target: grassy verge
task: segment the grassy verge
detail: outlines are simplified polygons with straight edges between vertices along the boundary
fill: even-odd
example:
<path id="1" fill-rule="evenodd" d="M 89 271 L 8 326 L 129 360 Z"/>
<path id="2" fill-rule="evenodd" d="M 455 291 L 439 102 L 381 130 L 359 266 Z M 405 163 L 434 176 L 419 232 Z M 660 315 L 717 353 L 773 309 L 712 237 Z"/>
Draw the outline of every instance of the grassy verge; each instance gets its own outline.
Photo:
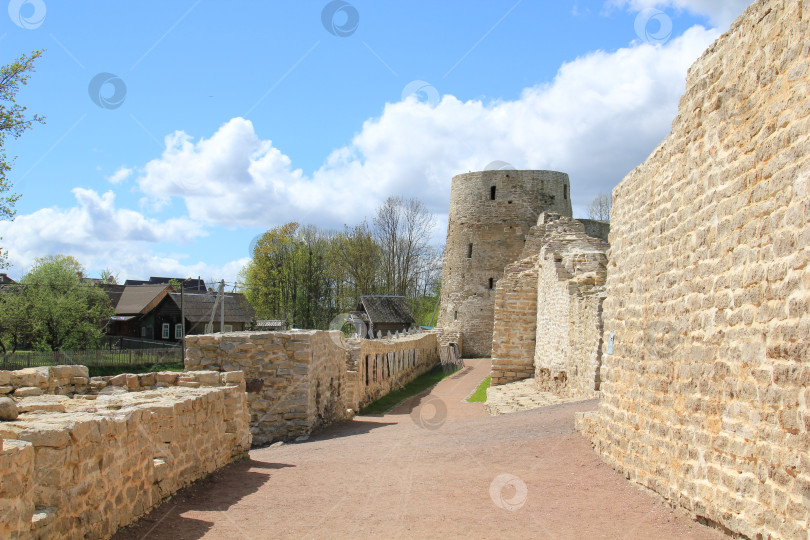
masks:
<path id="1" fill-rule="evenodd" d="M 169 371 L 182 372 L 184 368 L 183 362 L 178 363 L 156 364 L 151 365 L 115 366 L 88 366 L 90 377 L 105 376 L 112 376 L 124 373 L 143 373 L 163 371 Z"/>
<path id="2" fill-rule="evenodd" d="M 478 387 L 474 393 L 466 400 L 469 402 L 486 402 L 486 390 L 490 387 L 491 381 L 491 377 L 487 377 Z"/>
<path id="3" fill-rule="evenodd" d="M 458 370 L 445 373 L 440 365 L 430 371 L 418 377 L 400 389 L 393 391 L 358 411 L 360 415 L 365 415 L 382 414 L 393 408 L 394 406 L 408 398 L 415 396 L 434 386 L 443 379 L 456 373 Z"/>

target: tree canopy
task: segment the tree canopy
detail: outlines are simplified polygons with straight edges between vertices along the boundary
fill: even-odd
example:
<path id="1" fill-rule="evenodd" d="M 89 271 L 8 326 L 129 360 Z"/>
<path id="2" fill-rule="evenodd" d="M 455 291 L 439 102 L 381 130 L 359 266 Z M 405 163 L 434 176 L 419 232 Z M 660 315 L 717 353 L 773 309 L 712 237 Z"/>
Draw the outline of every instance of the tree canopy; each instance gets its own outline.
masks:
<path id="1" fill-rule="evenodd" d="M 37 259 L 32 269 L 24 276 L 19 284 L 4 286 L 0 295 L 0 340 L 4 351 L 7 346 L 14 350 L 21 347 L 29 347 L 42 350 L 65 350 L 94 348 L 98 346 L 105 328 L 114 312 L 109 298 L 103 290 L 94 284 L 83 280 L 84 269 L 76 259 L 69 256 L 57 255 Z"/>
<path id="2" fill-rule="evenodd" d="M 16 96 L 21 85 L 26 85 L 30 75 L 34 70 L 34 62 L 42 55 L 43 51 L 36 50 L 28 55 L 23 54 L 13 62 L 0 68 L 0 219 L 8 220 L 13 219 L 16 213 L 14 206 L 19 198 L 19 194 L 10 193 L 12 187 L 7 178 L 7 174 L 10 170 L 14 160 L 7 158 L 5 151 L 5 138 L 9 135 L 16 139 L 20 136 L 35 123 L 44 123 L 44 118 L 36 114 L 29 118 L 25 115 L 27 108 L 16 102 Z M 7 253 L 0 248 L 0 269 L 8 266 Z"/>
<path id="3" fill-rule="evenodd" d="M 258 238 L 253 248 L 251 261 L 243 269 L 240 276 L 246 296 L 260 318 L 285 320 L 293 327 L 326 329 L 337 315 L 354 309 L 360 296 L 371 294 L 392 294 L 406 297 L 418 323 L 427 324 L 437 301 L 440 270 L 440 250 L 430 247 L 429 242 L 434 220 L 421 203 L 413 199 L 389 198 L 377 211 L 371 226 L 365 221 L 354 227 L 345 227 L 342 232 L 326 231 L 292 222 L 273 228 Z"/>
<path id="4" fill-rule="evenodd" d="M 601 193 L 595 197 L 588 207 L 588 213 L 590 219 L 606 221 L 610 221 L 610 214 L 612 206 L 612 195 L 609 193 Z"/>

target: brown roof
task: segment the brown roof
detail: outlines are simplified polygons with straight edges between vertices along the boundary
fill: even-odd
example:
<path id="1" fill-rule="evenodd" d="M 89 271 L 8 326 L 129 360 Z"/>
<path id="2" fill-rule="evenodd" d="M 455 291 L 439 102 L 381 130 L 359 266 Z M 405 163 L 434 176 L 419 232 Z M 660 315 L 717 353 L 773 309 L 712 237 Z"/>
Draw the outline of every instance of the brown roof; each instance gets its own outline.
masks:
<path id="1" fill-rule="evenodd" d="M 404 297 L 400 296 L 388 296 L 368 295 L 360 297 L 357 310 L 366 312 L 372 324 L 389 323 L 413 324 L 414 319 Z"/>
<path id="2" fill-rule="evenodd" d="M 171 288 L 167 285 L 127 285 L 121 294 L 116 306 L 116 315 L 126 315 L 145 314 L 155 307 Z"/>
<path id="3" fill-rule="evenodd" d="M 216 293 L 195 293 L 185 292 L 182 300 L 185 319 L 193 323 L 201 322 L 208 323 L 211 317 L 217 295 Z M 225 323 L 248 323 L 255 319 L 255 312 L 242 293 L 225 293 Z M 181 293 L 171 292 L 170 296 L 177 306 L 181 307 Z M 220 316 L 220 306 L 217 305 L 213 320 L 218 323 Z"/>

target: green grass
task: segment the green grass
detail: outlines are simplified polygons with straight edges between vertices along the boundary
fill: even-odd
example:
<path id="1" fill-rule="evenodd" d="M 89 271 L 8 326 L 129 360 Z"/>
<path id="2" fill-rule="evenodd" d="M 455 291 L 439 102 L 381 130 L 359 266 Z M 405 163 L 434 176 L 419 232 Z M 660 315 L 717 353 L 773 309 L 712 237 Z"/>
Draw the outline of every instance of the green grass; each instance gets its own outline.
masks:
<path id="1" fill-rule="evenodd" d="M 90 377 L 105 376 L 112 376 L 124 373 L 143 373 L 163 371 L 183 372 L 184 368 L 183 362 L 178 363 L 156 364 L 151 365 L 115 366 L 88 366 Z"/>
<path id="2" fill-rule="evenodd" d="M 486 402 L 486 390 L 490 387 L 491 381 L 491 377 L 487 377 L 478 387 L 474 393 L 466 400 L 469 402 Z"/>
<path id="3" fill-rule="evenodd" d="M 393 391 L 358 411 L 360 415 L 367 415 L 382 414 L 388 411 L 404 400 L 417 395 L 434 386 L 444 379 L 454 374 L 459 370 L 445 373 L 440 365 L 428 372 L 418 377 L 400 389 Z"/>

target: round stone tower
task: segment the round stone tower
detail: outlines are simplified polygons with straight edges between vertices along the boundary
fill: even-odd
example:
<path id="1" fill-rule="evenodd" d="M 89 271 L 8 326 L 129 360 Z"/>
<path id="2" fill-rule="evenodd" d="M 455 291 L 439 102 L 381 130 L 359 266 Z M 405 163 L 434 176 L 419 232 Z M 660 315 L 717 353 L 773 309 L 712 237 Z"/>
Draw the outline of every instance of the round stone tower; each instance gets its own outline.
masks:
<path id="1" fill-rule="evenodd" d="M 506 266 L 520 257 L 528 230 L 536 224 L 539 216 L 545 211 L 552 211 L 568 217 L 572 216 L 568 174 L 551 171 L 522 170 L 494 170 L 457 175 L 452 180 L 447 238 L 443 261 L 440 313 L 437 325 L 441 331 L 461 332 L 463 357 L 490 357 L 492 349 L 495 287 Z"/>

